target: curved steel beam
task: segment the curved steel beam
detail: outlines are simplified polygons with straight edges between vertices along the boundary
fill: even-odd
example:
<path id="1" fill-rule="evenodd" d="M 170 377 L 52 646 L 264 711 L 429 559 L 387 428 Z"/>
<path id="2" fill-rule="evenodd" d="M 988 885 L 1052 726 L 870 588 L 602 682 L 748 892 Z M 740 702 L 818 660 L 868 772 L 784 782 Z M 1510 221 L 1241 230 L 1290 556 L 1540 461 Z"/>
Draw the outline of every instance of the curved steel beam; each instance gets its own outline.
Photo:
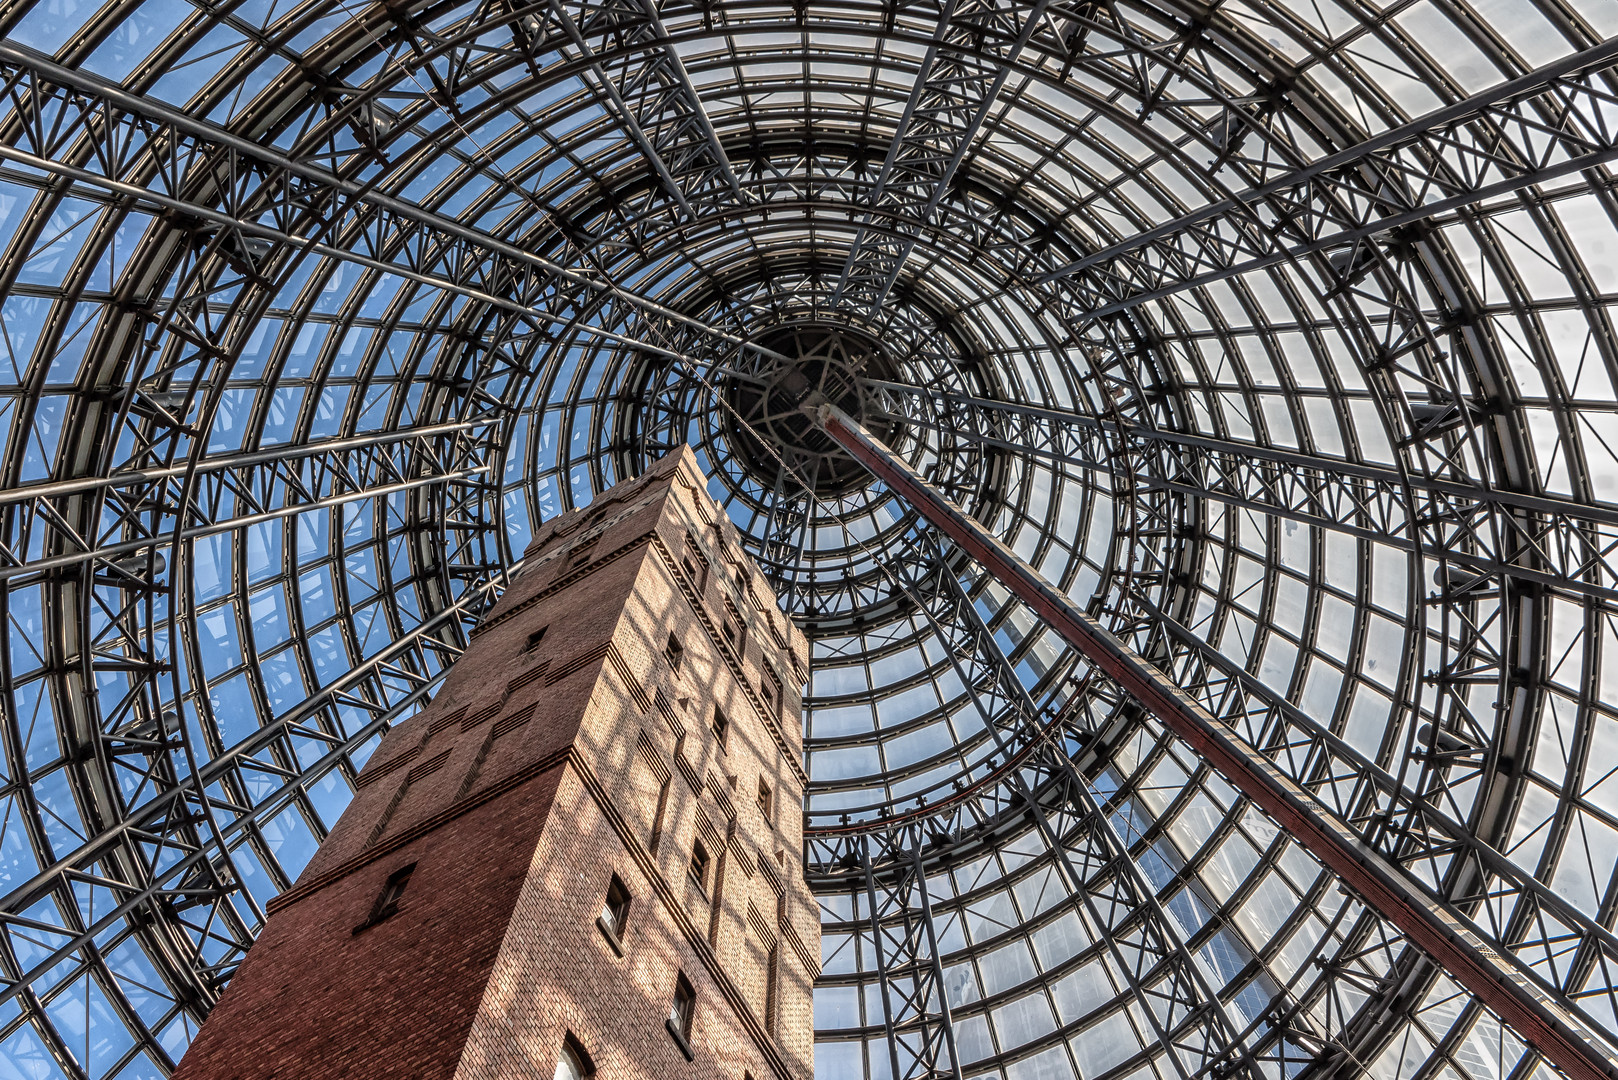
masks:
<path id="1" fill-rule="evenodd" d="M 1477 577 L 1448 583 L 1459 594 L 1481 587 L 1481 577 L 1498 575 L 1536 582 L 1562 594 L 1618 599 L 1618 509 L 1554 496 L 1533 495 L 1440 477 L 1428 477 L 1383 465 L 1350 461 L 1070 412 L 970 396 L 939 389 L 875 382 L 890 417 L 958 437 L 1076 467 L 1112 473 L 1117 467 L 1119 446 L 1139 455 L 1143 463 L 1131 480 L 1139 486 L 1180 492 L 1421 553 L 1465 568 Z M 1425 514 L 1416 520 L 1406 510 L 1405 491 L 1415 490 Z"/>
<path id="2" fill-rule="evenodd" d="M 1086 296 L 1097 320 L 1190 288 L 1209 284 L 1307 254 L 1343 248 L 1466 205 L 1590 169 L 1618 159 L 1618 127 L 1610 119 L 1618 97 L 1611 86 L 1618 77 L 1618 38 L 1552 63 L 1337 152 L 1107 246 L 1039 277 L 1042 282 L 1067 281 Z M 1349 265 L 1370 262 L 1357 248 L 1345 256 Z M 1275 165 L 1261 157 L 1252 161 L 1261 176 Z"/>

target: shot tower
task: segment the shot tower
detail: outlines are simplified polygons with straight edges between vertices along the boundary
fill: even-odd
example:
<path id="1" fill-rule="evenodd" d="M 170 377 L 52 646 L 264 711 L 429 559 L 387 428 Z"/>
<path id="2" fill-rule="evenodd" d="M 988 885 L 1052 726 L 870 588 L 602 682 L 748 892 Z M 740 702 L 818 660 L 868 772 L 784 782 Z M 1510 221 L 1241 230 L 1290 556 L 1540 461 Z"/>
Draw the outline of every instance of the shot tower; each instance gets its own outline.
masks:
<path id="1" fill-rule="evenodd" d="M 513 582 L 426 708 L 388 734 L 357 778 L 355 798 L 294 887 L 274 901 L 264 930 L 175 1074 L 178 1080 L 295 1080 L 302 1077 L 543 1078 L 566 1076 L 805 1080 L 812 1074 L 812 983 L 819 965 L 819 921 L 801 873 L 801 697 L 808 649 L 709 497 L 694 457 L 685 449 L 540 529 Z"/>

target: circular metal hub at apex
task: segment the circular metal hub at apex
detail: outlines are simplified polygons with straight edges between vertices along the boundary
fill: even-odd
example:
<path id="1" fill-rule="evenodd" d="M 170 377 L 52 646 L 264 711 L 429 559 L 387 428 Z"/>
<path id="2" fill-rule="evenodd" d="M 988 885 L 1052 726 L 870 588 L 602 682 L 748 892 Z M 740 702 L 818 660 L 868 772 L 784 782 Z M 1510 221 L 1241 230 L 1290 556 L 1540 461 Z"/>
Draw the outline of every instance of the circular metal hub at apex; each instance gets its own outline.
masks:
<path id="1" fill-rule="evenodd" d="M 805 325 L 775 330 L 758 343 L 772 351 L 793 358 L 791 362 L 765 358 L 758 373 L 732 372 L 720 387 L 726 406 L 726 433 L 740 461 L 762 478 L 773 478 L 784 465 L 810 486 L 818 498 L 841 496 L 869 485 L 872 475 L 822 431 L 805 408 L 825 401 L 836 405 L 883 441 L 891 442 L 896 425 L 878 408 L 866 379 L 893 379 L 896 370 L 879 343 L 864 334 L 839 326 Z"/>
<path id="2" fill-rule="evenodd" d="M 824 278 L 778 268 L 767 278 L 729 283 L 735 336 L 758 347 L 735 350 L 700 373 L 691 363 L 670 363 L 658 354 L 638 354 L 624 367 L 616 400 L 613 474 L 632 475 L 681 444 L 692 445 L 711 478 L 710 492 L 720 502 L 787 610 L 814 637 L 884 624 L 909 608 L 883 568 L 907 557 L 917 523 L 916 514 L 822 432 L 805 409 L 826 400 L 841 407 L 979 518 L 993 520 L 1002 510 L 1014 473 L 1002 448 L 959 437 L 943 426 L 896 421 L 877 383 L 945 387 L 964 394 L 996 393 L 994 377 L 982 366 L 972 329 L 940 317 L 938 309 L 915 303 L 895 312 L 879 330 L 828 318 Z M 764 282 L 798 301 L 777 316 L 750 326 L 744 313 L 762 306 Z M 704 310 L 700 302 L 681 310 Z"/>

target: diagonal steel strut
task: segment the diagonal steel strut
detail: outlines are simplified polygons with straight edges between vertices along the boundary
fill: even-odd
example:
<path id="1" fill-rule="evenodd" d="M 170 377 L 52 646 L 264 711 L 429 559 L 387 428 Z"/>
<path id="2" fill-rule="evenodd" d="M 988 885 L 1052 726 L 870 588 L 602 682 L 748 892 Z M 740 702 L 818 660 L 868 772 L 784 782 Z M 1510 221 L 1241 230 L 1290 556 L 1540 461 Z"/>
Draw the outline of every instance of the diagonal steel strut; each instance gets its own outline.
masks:
<path id="1" fill-rule="evenodd" d="M 1515 1029 L 1523 1039 L 1574 1080 L 1615 1080 L 1618 1065 L 1596 1031 L 1554 998 L 1529 975 L 1492 950 L 1462 919 L 1445 909 L 1401 868 L 1365 844 L 1346 824 L 1325 813 L 1300 786 L 1177 687 L 1170 678 L 1113 635 L 855 421 L 832 404 L 820 404 L 814 415 L 827 434 L 983 566 L 1087 659 L 1114 680 L 1270 816 L 1415 945 L 1438 961 L 1457 981 Z"/>

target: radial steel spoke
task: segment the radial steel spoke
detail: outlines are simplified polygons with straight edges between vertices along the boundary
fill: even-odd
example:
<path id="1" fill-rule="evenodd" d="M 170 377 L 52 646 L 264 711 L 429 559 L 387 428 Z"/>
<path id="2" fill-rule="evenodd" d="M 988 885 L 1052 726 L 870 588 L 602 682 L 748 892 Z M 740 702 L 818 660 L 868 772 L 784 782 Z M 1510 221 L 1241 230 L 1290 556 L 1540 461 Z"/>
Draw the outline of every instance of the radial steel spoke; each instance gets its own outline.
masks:
<path id="1" fill-rule="evenodd" d="M 555 260 L 313 164 L 324 157 L 336 162 L 356 161 L 356 148 L 339 145 L 334 132 L 323 154 L 310 147 L 298 160 L 205 121 L 131 93 L 88 72 L 65 68 L 19 44 L 0 41 L 0 82 L 40 118 L 19 123 L 9 147 L 32 163 L 59 161 L 68 166 L 80 140 L 112 139 L 139 124 L 139 137 L 117 141 L 151 148 L 154 158 L 143 170 L 142 194 L 191 206 L 191 193 L 203 183 L 218 184 L 220 166 L 241 174 L 226 179 L 227 190 L 248 185 L 270 196 L 262 204 L 235 210 L 245 225 L 264 224 L 280 235 L 299 236 L 317 219 L 326 233 L 346 236 L 350 254 L 449 281 L 494 283 L 483 292 L 496 296 L 526 282 L 534 292 L 522 305 L 564 323 L 581 310 L 611 301 L 641 313 L 642 327 L 694 332 L 735 349 L 756 346 L 567 263 Z M 100 181 L 124 184 L 124 176 L 106 175 Z M 86 181 L 97 180 L 92 170 L 81 170 Z M 261 259 L 249 250 L 243 257 L 251 263 Z"/>
<path id="2" fill-rule="evenodd" d="M 871 195 L 871 207 L 849 251 L 831 303 L 847 302 L 871 316 L 881 309 L 915 247 L 918 231 L 926 228 L 981 131 L 1022 50 L 1040 28 L 1048 6 L 1047 0 L 1037 0 L 1025 10 L 993 0 L 949 0 L 940 11 L 939 21 Z M 881 236 L 873 227 L 877 211 L 897 213 L 902 219 L 906 233 L 898 237 Z"/>

